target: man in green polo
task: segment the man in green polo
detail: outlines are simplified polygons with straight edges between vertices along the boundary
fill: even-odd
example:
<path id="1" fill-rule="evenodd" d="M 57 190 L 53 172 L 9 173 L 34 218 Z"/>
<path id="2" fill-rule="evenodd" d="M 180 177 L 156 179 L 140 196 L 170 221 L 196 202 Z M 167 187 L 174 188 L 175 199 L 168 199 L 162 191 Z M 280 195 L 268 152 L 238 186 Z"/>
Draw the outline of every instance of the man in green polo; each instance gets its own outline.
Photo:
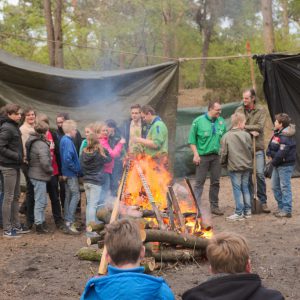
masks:
<path id="1" fill-rule="evenodd" d="M 223 212 L 219 208 L 219 200 L 218 196 L 219 192 L 221 169 L 219 153 L 220 151 L 220 141 L 226 130 L 225 120 L 220 116 L 221 112 L 221 104 L 217 101 L 211 101 L 208 106 L 208 112 L 205 114 L 200 116 L 193 121 L 192 126 L 190 130 L 188 142 L 193 152 L 193 162 L 196 166 L 196 173 L 195 175 L 196 183 L 194 188 L 199 210 L 201 205 L 201 199 L 203 188 L 208 172 L 210 172 L 210 185 L 209 196 L 211 212 L 216 215 L 223 215 Z"/>
<path id="2" fill-rule="evenodd" d="M 160 117 L 156 115 L 155 111 L 150 105 L 146 105 L 141 108 L 141 115 L 142 119 L 149 127 L 146 138 L 136 137 L 135 142 L 144 145 L 144 152 L 149 155 L 153 157 L 167 157 L 168 151 L 168 130 L 165 124 Z"/>

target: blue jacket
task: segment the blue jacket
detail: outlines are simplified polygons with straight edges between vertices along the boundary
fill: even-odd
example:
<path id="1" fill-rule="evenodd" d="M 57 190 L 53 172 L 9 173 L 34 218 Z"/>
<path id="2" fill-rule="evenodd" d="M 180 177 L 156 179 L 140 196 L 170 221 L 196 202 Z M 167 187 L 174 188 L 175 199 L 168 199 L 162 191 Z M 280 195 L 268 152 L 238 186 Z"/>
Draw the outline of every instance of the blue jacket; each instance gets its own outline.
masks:
<path id="1" fill-rule="evenodd" d="M 62 176 L 73 177 L 77 177 L 82 176 L 79 159 L 77 153 L 75 146 L 71 138 L 71 137 L 65 135 L 61 138 L 60 145 L 61 168 Z"/>
<path id="2" fill-rule="evenodd" d="M 276 167 L 281 166 L 283 166 L 294 165 L 296 160 L 296 142 L 294 136 L 288 136 L 287 133 L 287 128 L 285 128 L 279 131 L 274 131 L 274 133 L 268 146 L 268 147 L 266 155 L 272 158 L 272 165 Z"/>
<path id="3" fill-rule="evenodd" d="M 83 300 L 175 300 L 174 296 L 164 279 L 144 274 L 144 267 L 141 267 L 129 269 L 119 269 L 108 265 L 108 275 L 101 277 L 94 277 L 87 282 L 85 289 L 80 299 Z"/>

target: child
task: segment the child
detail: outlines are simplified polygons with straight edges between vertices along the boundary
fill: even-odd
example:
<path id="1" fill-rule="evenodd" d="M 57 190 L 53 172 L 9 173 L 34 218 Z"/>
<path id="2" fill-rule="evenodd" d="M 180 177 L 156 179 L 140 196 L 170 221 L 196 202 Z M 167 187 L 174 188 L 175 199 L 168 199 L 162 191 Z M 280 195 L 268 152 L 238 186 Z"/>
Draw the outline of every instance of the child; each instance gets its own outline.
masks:
<path id="1" fill-rule="evenodd" d="M 79 155 L 80 157 L 82 153 L 85 147 L 86 149 L 87 145 L 87 140 L 90 134 L 92 134 L 94 131 L 94 123 L 92 123 L 88 124 L 85 128 L 85 134 L 86 138 L 82 141 L 80 148 Z"/>
<path id="2" fill-rule="evenodd" d="M 232 127 L 230 131 L 226 133 L 222 139 L 221 160 L 221 165 L 226 166 L 231 180 L 236 207 L 235 213 L 227 218 L 227 219 L 232 221 L 243 220 L 251 217 L 251 202 L 249 188 L 249 180 L 252 167 L 252 143 L 250 135 L 244 129 L 246 120 L 244 114 L 240 113 L 234 113 L 231 117 L 231 121 Z"/>
<path id="3" fill-rule="evenodd" d="M 34 221 L 37 233 L 42 234 L 49 233 L 45 225 L 45 210 L 47 206 L 47 182 L 51 180 L 51 178 L 53 171 L 51 159 L 50 148 L 45 136 L 46 132 L 48 131 L 49 127 L 47 123 L 43 121 L 38 121 L 34 127 L 35 132 L 30 132 L 26 144 L 26 150 L 28 165 L 28 176 L 34 188 Z"/>
<path id="4" fill-rule="evenodd" d="M 91 133 L 87 138 L 87 146 L 83 150 L 80 160 L 82 170 L 83 174 L 84 187 L 86 195 L 87 200 L 86 217 L 86 226 L 91 222 L 96 222 L 96 212 L 99 200 L 104 178 L 103 177 L 103 168 L 104 164 L 111 161 L 111 158 L 107 150 L 102 147 L 99 142 L 97 135 Z"/>
<path id="5" fill-rule="evenodd" d="M 64 208 L 64 212 L 65 222 L 67 228 L 66 233 L 71 234 L 77 234 L 79 233 L 74 223 L 75 219 L 75 214 L 78 203 L 80 199 L 80 195 L 78 178 L 82 175 L 79 161 L 76 149 L 72 140 L 76 135 L 77 130 L 76 127 L 76 123 L 72 120 L 65 120 L 62 126 L 65 135 L 61 138 L 60 145 L 61 169 L 63 178 L 66 182 L 65 188 L 66 188 Z"/>
<path id="6" fill-rule="evenodd" d="M 137 225 L 134 221 L 127 219 L 123 219 L 107 225 L 104 243 L 107 247 L 108 271 L 108 276 L 91 278 L 87 283 L 80 300 L 94 300 L 98 299 L 123 300 L 134 300 L 138 299 L 149 300 L 158 299 L 171 300 L 175 299 L 171 290 L 163 279 L 144 274 L 144 268 L 140 266 L 140 261 L 144 256 L 145 252 L 145 248 L 142 243 L 139 229 Z"/>
<path id="7" fill-rule="evenodd" d="M 271 181 L 272 181 L 272 189 L 278 205 L 278 211 L 274 215 L 279 218 L 287 217 L 288 218 L 292 217 L 292 202 L 291 177 L 295 166 L 296 158 L 296 142 L 294 136 L 295 130 L 291 131 L 290 122 L 290 117 L 284 113 L 280 113 L 275 116 L 274 133 L 268 146 L 267 155 L 272 161 L 273 169 Z"/>

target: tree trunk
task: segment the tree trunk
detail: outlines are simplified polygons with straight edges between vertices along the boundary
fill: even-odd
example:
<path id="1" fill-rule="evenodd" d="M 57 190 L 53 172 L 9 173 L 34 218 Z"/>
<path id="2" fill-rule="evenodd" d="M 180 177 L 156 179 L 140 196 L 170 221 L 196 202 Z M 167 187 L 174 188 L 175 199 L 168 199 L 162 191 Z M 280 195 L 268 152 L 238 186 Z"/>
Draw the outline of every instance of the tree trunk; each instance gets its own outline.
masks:
<path id="1" fill-rule="evenodd" d="M 266 53 L 271 53 L 275 51 L 274 36 L 273 22 L 272 15 L 272 0 L 261 0 L 262 13 L 263 17 L 263 36 L 265 48 Z"/>
<path id="2" fill-rule="evenodd" d="M 55 66 L 58 67 L 63 68 L 64 66 L 63 53 L 63 41 L 62 22 L 62 13 L 63 5 L 62 0 L 56 0 L 55 19 L 54 33 L 55 37 Z"/>
<path id="3" fill-rule="evenodd" d="M 51 0 L 44 0 L 44 10 L 46 27 L 47 35 L 47 41 L 49 57 L 49 62 L 51 66 L 55 66 L 55 44 L 54 29 L 52 17 L 51 8 Z"/>
<path id="4" fill-rule="evenodd" d="M 288 0 L 281 0 L 282 11 L 283 25 L 283 33 L 285 40 L 288 37 L 289 33 L 289 25 L 288 8 Z"/>

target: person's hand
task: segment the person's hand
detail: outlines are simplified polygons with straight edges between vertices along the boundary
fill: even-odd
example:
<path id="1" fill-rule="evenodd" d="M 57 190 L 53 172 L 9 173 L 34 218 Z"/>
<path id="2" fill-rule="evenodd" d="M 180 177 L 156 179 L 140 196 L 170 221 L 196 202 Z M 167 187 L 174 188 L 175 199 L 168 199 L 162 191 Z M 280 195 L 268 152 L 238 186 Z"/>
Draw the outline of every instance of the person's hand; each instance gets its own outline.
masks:
<path id="1" fill-rule="evenodd" d="M 127 141 L 123 138 L 121 138 L 120 142 L 121 144 L 125 144 L 126 142 Z"/>
<path id="2" fill-rule="evenodd" d="M 201 160 L 201 159 L 198 153 L 196 154 L 194 154 L 193 161 L 193 162 L 195 165 L 199 165 Z"/>
<path id="3" fill-rule="evenodd" d="M 132 141 L 133 139 L 133 143 L 139 143 L 140 141 L 140 137 L 133 137 Z"/>
<path id="4" fill-rule="evenodd" d="M 250 134 L 254 137 L 255 137 L 259 136 L 259 132 L 255 131 L 251 131 Z"/>

